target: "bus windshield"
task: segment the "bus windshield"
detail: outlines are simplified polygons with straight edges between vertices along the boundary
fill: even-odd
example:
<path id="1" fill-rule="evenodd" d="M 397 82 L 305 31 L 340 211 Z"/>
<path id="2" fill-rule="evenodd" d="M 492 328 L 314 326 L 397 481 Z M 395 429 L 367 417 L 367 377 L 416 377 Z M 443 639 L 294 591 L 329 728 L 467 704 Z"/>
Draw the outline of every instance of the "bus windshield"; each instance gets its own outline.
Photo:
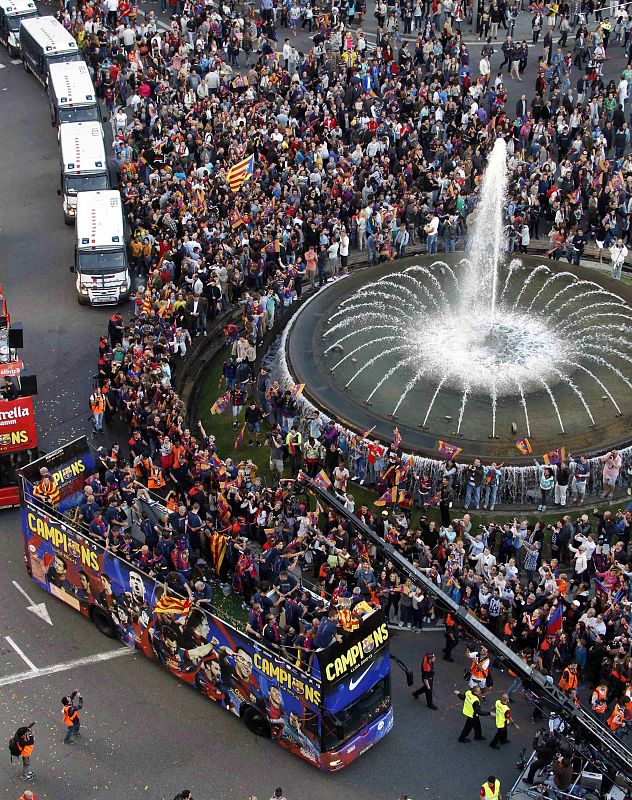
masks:
<path id="1" fill-rule="evenodd" d="M 25 14 L 10 16 L 7 18 L 9 30 L 14 33 L 18 33 L 20 29 L 21 23 L 23 20 L 37 16 L 37 13 L 29 12 Z"/>
<path id="2" fill-rule="evenodd" d="M 92 121 L 99 121 L 99 114 L 96 104 L 88 106 L 63 108 L 59 110 L 59 118 L 61 123 L 66 123 Z"/>
<path id="3" fill-rule="evenodd" d="M 102 271 L 115 272 L 121 271 L 127 269 L 127 262 L 124 250 L 109 250 L 105 251 L 79 251 L 79 264 L 81 271 L 86 272 Z"/>
<path id="4" fill-rule="evenodd" d="M 109 188 L 107 174 L 99 174 L 95 175 L 73 175 L 67 176 L 65 180 L 66 192 L 70 195 L 75 195 L 80 191 L 89 191 L 105 189 Z"/>
<path id="5" fill-rule="evenodd" d="M 71 52 L 54 54 L 52 55 L 46 55 L 46 60 L 47 64 L 56 63 L 78 61 L 83 60 L 81 53 L 77 51 L 73 51 Z"/>
<path id="6" fill-rule="evenodd" d="M 385 676 L 354 702 L 334 715 L 330 712 L 323 712 L 321 749 L 325 751 L 335 749 L 374 719 L 387 711 L 390 706 L 390 676 Z"/>

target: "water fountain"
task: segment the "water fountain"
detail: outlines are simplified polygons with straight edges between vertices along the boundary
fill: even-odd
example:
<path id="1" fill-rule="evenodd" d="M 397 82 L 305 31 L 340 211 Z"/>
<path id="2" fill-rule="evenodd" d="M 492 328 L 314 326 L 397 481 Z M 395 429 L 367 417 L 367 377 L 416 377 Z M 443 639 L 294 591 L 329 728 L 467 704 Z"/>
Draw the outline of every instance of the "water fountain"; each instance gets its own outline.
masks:
<path id="1" fill-rule="evenodd" d="M 437 459 L 437 440 L 449 440 L 463 449 L 463 457 L 479 455 L 486 461 L 497 460 L 520 465 L 530 461 L 515 450 L 516 437 L 528 436 L 537 455 L 560 446 L 573 453 L 596 453 L 632 442 L 632 290 L 598 272 L 531 257 L 510 258 L 505 250 L 502 218 L 507 177 L 504 140 L 496 141 L 480 191 L 474 227 L 465 254 L 414 257 L 359 270 L 315 295 L 296 316 L 284 347 L 288 378 L 304 384 L 307 401 L 356 430 L 376 427 L 376 434 L 387 442 L 396 423 L 408 450 Z"/>

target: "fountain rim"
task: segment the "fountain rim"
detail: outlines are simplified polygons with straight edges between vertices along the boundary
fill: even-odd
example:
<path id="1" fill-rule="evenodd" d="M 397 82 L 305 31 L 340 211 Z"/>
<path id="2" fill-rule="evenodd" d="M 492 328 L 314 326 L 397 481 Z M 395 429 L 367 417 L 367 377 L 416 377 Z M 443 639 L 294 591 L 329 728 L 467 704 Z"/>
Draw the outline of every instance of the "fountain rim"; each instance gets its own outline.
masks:
<path id="1" fill-rule="evenodd" d="M 292 366 L 289 342 L 295 323 L 311 303 L 338 286 L 344 286 L 346 275 L 338 280 L 319 289 L 297 308 L 282 333 L 278 364 L 280 383 L 287 386 L 294 385 L 299 381 Z M 477 446 L 484 450 L 484 441 L 468 439 L 446 432 L 446 438 L 458 446 L 463 445 L 462 451 L 455 461 L 459 463 L 468 463 L 479 457 L 484 464 L 490 464 L 494 461 L 502 461 L 505 465 L 514 469 L 531 470 L 534 465 L 534 455 L 493 456 L 473 450 Z M 363 431 L 358 424 L 345 418 L 314 395 L 306 382 L 305 388 L 297 400 L 302 412 L 315 411 L 325 420 L 331 420 L 353 434 L 359 434 Z M 632 305 L 632 288 L 603 274 L 584 267 L 573 267 L 573 274 L 580 280 L 591 280 L 608 291 L 617 291 Z M 628 436 L 608 440 L 607 445 L 594 445 L 581 448 L 581 454 L 593 460 L 615 448 L 624 455 L 632 454 L 632 427 Z M 430 462 L 438 465 L 444 463 L 445 459 L 437 458 L 437 452 L 427 447 L 412 446 L 406 439 L 406 425 L 401 427 L 403 457 L 412 456 L 417 463 Z M 370 437 L 388 447 L 392 439 L 392 431 L 398 422 L 397 418 L 388 418 L 382 415 L 374 415 L 376 426 Z M 376 266 L 386 269 L 398 263 L 412 265 L 420 260 L 427 261 L 430 257 L 425 254 L 419 254 L 394 262 L 386 262 Z M 550 267 L 552 273 L 559 270 L 558 262 L 538 256 L 522 255 L 521 259 L 527 259 L 544 266 Z M 374 269 L 376 265 L 367 265 L 355 270 L 348 277 Z M 442 262 L 442 254 L 433 254 L 432 263 Z M 565 434 L 559 434 L 559 447 L 564 445 Z M 456 253 L 459 259 L 467 257 L 467 253 Z M 531 440 L 537 443 L 537 436 L 532 436 Z M 508 254 L 506 258 L 510 261 L 512 256 Z M 386 420 L 389 426 L 386 433 Z"/>

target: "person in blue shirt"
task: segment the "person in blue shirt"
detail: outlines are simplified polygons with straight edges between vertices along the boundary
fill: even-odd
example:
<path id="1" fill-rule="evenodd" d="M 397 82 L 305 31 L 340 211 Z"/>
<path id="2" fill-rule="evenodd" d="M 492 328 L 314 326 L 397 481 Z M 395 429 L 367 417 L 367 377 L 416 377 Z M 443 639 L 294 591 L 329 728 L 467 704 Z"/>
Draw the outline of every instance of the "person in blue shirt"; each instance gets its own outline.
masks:
<path id="1" fill-rule="evenodd" d="M 330 608 L 327 617 L 322 618 L 318 627 L 314 641 L 314 649 L 318 650 L 329 646 L 336 640 L 338 623 L 338 615 L 335 608 Z"/>

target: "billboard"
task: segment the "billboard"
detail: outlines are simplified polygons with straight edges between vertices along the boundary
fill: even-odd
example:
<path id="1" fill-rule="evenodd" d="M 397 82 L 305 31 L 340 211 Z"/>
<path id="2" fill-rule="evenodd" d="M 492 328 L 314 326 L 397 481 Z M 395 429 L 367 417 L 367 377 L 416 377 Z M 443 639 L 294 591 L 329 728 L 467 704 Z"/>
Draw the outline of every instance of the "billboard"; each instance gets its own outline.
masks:
<path id="1" fill-rule="evenodd" d="M 361 668 L 371 662 L 375 663 L 377 654 L 389 644 L 389 630 L 383 615 L 380 611 L 376 611 L 363 620 L 357 630 L 344 636 L 341 642 L 336 642 L 318 654 L 322 684 L 325 688 L 333 686 L 345 680 L 353 679 Z"/>
<path id="2" fill-rule="evenodd" d="M 35 448 L 37 444 L 37 438 L 32 401 L 32 397 L 21 397 L 15 400 L 0 403 L 0 454 L 20 451 Z"/>
<path id="3" fill-rule="evenodd" d="M 68 511 L 83 501 L 83 489 L 86 478 L 90 476 L 94 468 L 94 460 L 85 435 L 56 450 L 32 462 L 19 471 L 25 480 L 23 486 L 25 499 L 32 499 L 32 486 L 40 480 L 40 468 L 47 468 L 56 487 L 60 493 L 60 499 L 57 509 L 62 512 Z"/>

